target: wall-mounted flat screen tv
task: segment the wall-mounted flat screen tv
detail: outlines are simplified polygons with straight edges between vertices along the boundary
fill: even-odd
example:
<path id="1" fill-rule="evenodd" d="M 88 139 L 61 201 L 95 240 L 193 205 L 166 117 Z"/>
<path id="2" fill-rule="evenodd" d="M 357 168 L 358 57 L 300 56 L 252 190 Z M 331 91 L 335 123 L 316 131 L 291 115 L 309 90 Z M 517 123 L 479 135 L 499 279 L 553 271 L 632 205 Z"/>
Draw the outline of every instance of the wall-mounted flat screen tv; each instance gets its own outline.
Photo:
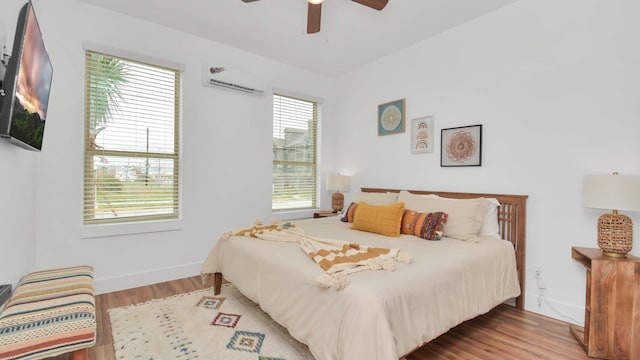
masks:
<path id="1" fill-rule="evenodd" d="M 19 14 L 11 56 L 9 59 L 2 87 L 4 95 L 0 100 L 0 137 L 4 138 L 15 144 L 30 150 L 37 151 L 41 150 L 47 116 L 48 103 L 53 71 L 52 65 L 46 49 L 31 1 L 22 7 Z"/>

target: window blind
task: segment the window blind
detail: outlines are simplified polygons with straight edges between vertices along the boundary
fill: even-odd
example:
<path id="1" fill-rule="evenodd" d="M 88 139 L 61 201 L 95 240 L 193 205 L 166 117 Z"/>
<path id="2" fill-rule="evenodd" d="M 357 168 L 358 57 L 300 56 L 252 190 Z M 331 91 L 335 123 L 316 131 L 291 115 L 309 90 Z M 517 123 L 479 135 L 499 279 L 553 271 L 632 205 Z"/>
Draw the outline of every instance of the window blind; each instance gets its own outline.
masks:
<path id="1" fill-rule="evenodd" d="M 167 219 L 179 217 L 179 143 L 180 71 L 156 66 L 92 51 L 86 51 L 84 178 L 84 192 L 83 223 L 91 224 Z"/>
<path id="2" fill-rule="evenodd" d="M 315 208 L 317 203 L 317 142 L 318 104 L 314 102 L 278 94 L 274 94 L 273 101 L 273 171 L 272 210 Z"/>

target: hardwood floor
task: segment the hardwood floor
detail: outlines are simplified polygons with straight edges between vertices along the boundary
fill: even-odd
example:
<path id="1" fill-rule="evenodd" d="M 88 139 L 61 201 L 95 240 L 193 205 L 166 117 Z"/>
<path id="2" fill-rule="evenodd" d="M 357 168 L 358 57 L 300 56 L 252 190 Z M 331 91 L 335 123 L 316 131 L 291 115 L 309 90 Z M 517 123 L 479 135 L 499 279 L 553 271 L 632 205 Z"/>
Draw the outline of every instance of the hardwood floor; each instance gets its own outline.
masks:
<path id="1" fill-rule="evenodd" d="M 520 311 L 508 305 L 501 305 L 490 312 L 460 325 L 406 356 L 406 360 L 449 359 L 563 359 L 589 359 L 570 333 L 567 323 L 532 313 Z M 115 360 L 110 323 L 107 310 L 114 307 L 121 307 L 203 288 L 198 276 L 132 289 L 99 295 L 96 298 L 98 330 L 97 328 L 97 343 L 89 352 L 89 358 L 97 360 Z M 67 360 L 69 356 L 59 356 L 55 360 Z"/>
<path id="2" fill-rule="evenodd" d="M 587 355 L 570 333 L 567 323 L 529 312 L 519 310 L 507 305 L 501 305 L 488 313 L 466 322 L 454 328 L 407 356 L 407 360 L 444 359 L 554 359 L 588 359 Z"/>

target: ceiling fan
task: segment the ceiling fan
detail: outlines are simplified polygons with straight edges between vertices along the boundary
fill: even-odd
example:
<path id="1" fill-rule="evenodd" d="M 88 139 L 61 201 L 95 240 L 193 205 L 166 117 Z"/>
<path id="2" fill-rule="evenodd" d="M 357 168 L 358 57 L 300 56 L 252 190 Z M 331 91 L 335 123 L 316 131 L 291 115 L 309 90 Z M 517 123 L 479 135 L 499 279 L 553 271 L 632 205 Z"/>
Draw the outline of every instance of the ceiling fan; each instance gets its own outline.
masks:
<path id="1" fill-rule="evenodd" d="M 323 0 L 307 0 L 308 4 L 307 27 L 307 33 L 309 34 L 316 33 L 320 31 L 321 16 L 321 9 Z M 389 0 L 352 0 L 352 1 L 377 10 L 382 10 L 387 4 Z M 253 2 L 259 0 L 242 0 L 243 2 L 248 3 Z"/>

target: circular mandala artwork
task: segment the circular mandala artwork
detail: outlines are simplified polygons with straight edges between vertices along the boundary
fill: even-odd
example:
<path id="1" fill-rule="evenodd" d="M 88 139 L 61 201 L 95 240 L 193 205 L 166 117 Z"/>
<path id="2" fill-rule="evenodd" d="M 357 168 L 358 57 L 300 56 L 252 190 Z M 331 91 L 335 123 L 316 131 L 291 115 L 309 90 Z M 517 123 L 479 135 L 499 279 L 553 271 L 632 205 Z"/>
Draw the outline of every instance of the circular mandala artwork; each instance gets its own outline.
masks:
<path id="1" fill-rule="evenodd" d="M 389 105 L 382 112 L 380 121 L 382 126 L 384 130 L 388 131 L 392 131 L 397 128 L 400 123 L 402 119 L 402 114 L 400 109 L 395 105 Z"/>
<path id="2" fill-rule="evenodd" d="M 476 151 L 476 143 L 472 134 L 466 131 L 458 131 L 452 135 L 450 139 L 446 149 L 448 158 L 452 161 L 459 162 L 463 162 L 470 159 L 475 155 Z"/>

